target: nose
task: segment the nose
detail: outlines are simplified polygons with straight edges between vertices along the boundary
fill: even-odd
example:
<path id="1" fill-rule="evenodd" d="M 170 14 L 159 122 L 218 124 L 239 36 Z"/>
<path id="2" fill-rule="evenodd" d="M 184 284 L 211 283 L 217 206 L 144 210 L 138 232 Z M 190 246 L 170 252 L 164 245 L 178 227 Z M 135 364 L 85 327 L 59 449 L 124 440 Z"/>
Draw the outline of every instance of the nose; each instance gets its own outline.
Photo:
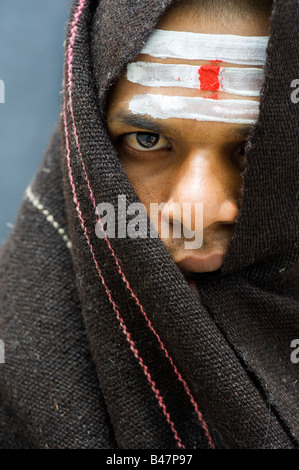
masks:
<path id="1" fill-rule="evenodd" d="M 169 197 L 163 208 L 162 216 L 167 217 L 171 224 L 175 225 L 183 222 L 187 229 L 191 231 L 206 230 L 213 226 L 230 225 L 234 224 L 239 211 L 237 202 L 242 184 L 242 179 L 239 170 L 233 165 L 231 161 L 216 151 L 192 151 L 175 170 L 175 177 L 172 182 Z M 203 221 L 200 222 L 200 228 L 198 217 L 196 217 L 196 203 L 203 204 Z M 184 217 L 184 209 L 189 206 L 192 214 L 188 217 Z"/>

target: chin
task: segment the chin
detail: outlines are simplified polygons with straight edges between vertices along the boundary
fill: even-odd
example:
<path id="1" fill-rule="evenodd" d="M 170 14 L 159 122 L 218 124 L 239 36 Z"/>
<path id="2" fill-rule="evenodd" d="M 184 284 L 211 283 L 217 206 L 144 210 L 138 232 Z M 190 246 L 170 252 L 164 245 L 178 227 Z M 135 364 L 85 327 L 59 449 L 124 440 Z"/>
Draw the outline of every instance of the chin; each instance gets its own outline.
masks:
<path id="1" fill-rule="evenodd" d="M 224 262 L 225 253 L 221 252 L 214 252 L 207 255 L 201 255 L 195 254 L 189 255 L 185 255 L 178 261 L 176 261 L 177 266 L 184 272 L 199 273 L 211 272 L 218 271 L 222 266 Z"/>

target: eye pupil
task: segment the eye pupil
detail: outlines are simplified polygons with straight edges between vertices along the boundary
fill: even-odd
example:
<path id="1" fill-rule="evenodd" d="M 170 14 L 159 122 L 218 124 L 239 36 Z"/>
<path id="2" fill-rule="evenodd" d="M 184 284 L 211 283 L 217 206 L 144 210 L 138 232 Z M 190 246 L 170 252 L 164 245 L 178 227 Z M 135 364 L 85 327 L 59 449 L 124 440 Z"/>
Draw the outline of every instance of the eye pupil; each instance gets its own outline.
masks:
<path id="1" fill-rule="evenodd" d="M 141 133 L 137 133 L 136 138 L 139 144 L 144 147 L 147 148 L 151 148 L 153 147 L 159 142 L 160 136 L 156 134 Z"/>

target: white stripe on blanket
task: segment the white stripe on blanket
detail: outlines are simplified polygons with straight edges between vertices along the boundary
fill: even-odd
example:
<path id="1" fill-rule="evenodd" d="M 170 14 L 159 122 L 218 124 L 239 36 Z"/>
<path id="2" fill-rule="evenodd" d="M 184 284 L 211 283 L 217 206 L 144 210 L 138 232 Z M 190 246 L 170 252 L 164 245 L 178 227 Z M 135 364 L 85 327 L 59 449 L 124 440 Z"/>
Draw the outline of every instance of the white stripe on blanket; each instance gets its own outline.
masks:
<path id="1" fill-rule="evenodd" d="M 45 207 L 41 203 L 38 196 L 37 196 L 33 194 L 30 185 L 27 189 L 25 194 L 27 199 L 44 215 L 46 219 L 54 228 L 62 238 L 64 241 L 68 249 L 71 250 L 72 248 L 72 244 L 68 236 L 65 231 Z"/>

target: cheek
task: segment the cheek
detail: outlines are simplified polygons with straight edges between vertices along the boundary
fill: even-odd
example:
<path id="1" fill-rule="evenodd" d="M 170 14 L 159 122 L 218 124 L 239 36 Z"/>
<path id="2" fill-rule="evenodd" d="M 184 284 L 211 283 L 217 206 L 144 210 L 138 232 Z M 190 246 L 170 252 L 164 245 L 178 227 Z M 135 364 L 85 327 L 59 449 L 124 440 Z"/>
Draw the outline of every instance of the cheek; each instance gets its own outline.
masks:
<path id="1" fill-rule="evenodd" d="M 156 163 L 150 162 L 149 163 L 141 162 L 124 161 L 122 162 L 128 178 L 140 200 L 148 209 L 151 203 L 160 203 L 167 200 L 171 191 L 172 186 L 170 185 L 171 177 L 171 172 L 155 162 Z"/>

